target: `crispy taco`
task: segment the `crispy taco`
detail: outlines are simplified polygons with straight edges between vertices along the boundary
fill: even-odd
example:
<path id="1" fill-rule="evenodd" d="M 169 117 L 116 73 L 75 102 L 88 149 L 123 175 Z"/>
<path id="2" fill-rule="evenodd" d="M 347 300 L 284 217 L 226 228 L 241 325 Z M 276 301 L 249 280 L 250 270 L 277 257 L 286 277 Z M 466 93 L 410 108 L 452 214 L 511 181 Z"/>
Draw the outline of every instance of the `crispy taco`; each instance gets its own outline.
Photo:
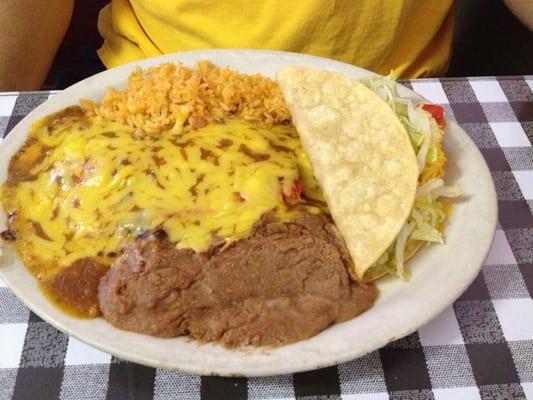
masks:
<path id="1" fill-rule="evenodd" d="M 406 277 L 405 261 L 412 257 L 425 243 L 443 243 L 442 230 L 450 205 L 444 198 L 458 196 L 458 189 L 444 186 L 443 180 L 446 158 L 442 146 L 444 121 L 442 108 L 436 105 L 422 104 L 416 107 L 411 100 L 399 98 L 393 79 L 380 77 L 361 82 L 355 81 L 333 72 L 301 67 L 288 67 L 278 71 L 277 80 L 283 92 L 304 148 L 310 159 L 315 174 L 327 200 L 333 219 L 344 237 L 353 260 L 356 276 L 364 281 L 374 280 L 388 273 Z"/>

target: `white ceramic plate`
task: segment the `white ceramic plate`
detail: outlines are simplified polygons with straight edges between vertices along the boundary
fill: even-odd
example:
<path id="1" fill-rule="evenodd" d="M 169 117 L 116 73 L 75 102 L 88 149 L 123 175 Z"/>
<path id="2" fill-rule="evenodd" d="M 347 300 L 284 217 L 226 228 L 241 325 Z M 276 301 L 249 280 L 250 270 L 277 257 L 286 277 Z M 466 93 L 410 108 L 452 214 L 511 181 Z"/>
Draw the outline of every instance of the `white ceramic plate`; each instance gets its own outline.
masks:
<path id="1" fill-rule="evenodd" d="M 102 319 L 82 320 L 71 318 L 53 307 L 41 294 L 35 280 L 18 259 L 0 269 L 2 279 L 28 307 L 45 320 L 62 331 L 115 356 L 142 364 L 202 374 L 259 376 L 295 372 L 333 365 L 362 356 L 418 329 L 446 308 L 464 291 L 477 275 L 491 245 L 497 222 L 497 200 L 490 173 L 482 156 L 470 138 L 455 122 L 448 121 L 444 145 L 448 159 L 446 181 L 460 186 L 465 196 L 456 206 L 445 231 L 446 244 L 433 246 L 422 251 L 409 262 L 413 274 L 409 282 L 389 278 L 379 281 L 380 297 L 373 308 L 352 320 L 333 326 L 311 339 L 274 349 L 255 348 L 233 351 L 214 344 L 201 345 L 185 338 L 162 339 L 119 330 Z M 165 62 L 180 62 L 192 66 L 197 60 L 209 59 L 219 66 L 227 66 L 245 73 L 259 73 L 272 78 L 278 68 L 285 65 L 300 65 L 332 70 L 353 78 L 363 78 L 373 75 L 368 71 L 346 64 L 321 58 L 282 52 L 243 50 L 214 50 L 171 54 L 126 65 L 100 73 L 74 85 L 42 104 L 20 122 L 0 145 L 0 183 L 5 181 L 8 161 L 24 141 L 31 123 L 51 113 L 78 102 L 79 98 L 100 99 L 108 87 L 124 88 L 129 73 L 138 66 L 146 67 Z M 401 95 L 416 97 L 415 93 L 401 86 Z M 1 213 L 0 228 L 5 229 L 5 215 Z"/>

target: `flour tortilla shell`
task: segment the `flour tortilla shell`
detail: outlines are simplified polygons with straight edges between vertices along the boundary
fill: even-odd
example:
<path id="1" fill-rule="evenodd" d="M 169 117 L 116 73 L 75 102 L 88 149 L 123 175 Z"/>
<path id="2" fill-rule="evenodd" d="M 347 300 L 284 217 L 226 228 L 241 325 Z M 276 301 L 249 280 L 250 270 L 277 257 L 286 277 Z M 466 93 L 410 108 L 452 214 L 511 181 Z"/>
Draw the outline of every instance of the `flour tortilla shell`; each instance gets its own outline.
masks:
<path id="1" fill-rule="evenodd" d="M 361 83 L 329 71 L 299 67 L 285 67 L 278 72 L 277 79 L 287 103 L 304 148 L 310 160 L 316 177 L 322 188 L 334 221 L 345 241 L 354 263 L 356 276 L 363 281 L 365 273 L 394 241 L 412 209 L 417 186 L 418 170 L 416 156 L 405 129 L 391 108 L 373 92 Z"/>

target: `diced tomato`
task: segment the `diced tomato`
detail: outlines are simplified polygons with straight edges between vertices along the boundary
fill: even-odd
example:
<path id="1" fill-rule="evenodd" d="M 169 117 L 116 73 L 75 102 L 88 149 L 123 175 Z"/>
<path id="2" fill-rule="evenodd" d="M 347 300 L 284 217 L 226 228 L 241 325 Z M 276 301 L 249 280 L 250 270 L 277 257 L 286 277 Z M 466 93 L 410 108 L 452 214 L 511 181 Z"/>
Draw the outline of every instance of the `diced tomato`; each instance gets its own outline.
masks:
<path id="1" fill-rule="evenodd" d="M 422 107 L 425 111 L 429 112 L 435 120 L 439 126 L 443 127 L 445 124 L 444 114 L 444 110 L 443 107 L 437 105 L 431 104 L 423 104 Z"/>
<path id="2" fill-rule="evenodd" d="M 293 185 L 293 192 L 298 198 L 301 196 L 303 189 L 303 185 L 301 181 L 296 179 Z"/>
<path id="3" fill-rule="evenodd" d="M 303 188 L 302 182 L 298 179 L 296 180 L 295 180 L 291 189 L 290 193 L 283 192 L 282 194 L 285 201 L 290 203 L 295 201 L 299 199 L 301 195 Z"/>

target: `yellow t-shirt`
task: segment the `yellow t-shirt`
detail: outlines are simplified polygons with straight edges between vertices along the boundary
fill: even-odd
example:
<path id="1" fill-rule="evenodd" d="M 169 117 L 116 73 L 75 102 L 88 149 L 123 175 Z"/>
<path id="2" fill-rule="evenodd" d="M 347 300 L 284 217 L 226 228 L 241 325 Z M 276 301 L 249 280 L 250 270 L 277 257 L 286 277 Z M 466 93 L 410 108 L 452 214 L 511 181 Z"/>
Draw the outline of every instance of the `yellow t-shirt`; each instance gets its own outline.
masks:
<path id="1" fill-rule="evenodd" d="M 218 48 L 251 48 L 293 51 L 336 59 L 366 68 L 382 74 L 387 74 L 392 70 L 401 77 L 416 77 L 443 74 L 447 68 L 450 52 L 453 27 L 453 0 L 212 0 L 113 0 L 100 13 L 98 28 L 105 40 L 98 53 L 105 66 L 112 67 L 143 58 L 179 51 Z"/>

